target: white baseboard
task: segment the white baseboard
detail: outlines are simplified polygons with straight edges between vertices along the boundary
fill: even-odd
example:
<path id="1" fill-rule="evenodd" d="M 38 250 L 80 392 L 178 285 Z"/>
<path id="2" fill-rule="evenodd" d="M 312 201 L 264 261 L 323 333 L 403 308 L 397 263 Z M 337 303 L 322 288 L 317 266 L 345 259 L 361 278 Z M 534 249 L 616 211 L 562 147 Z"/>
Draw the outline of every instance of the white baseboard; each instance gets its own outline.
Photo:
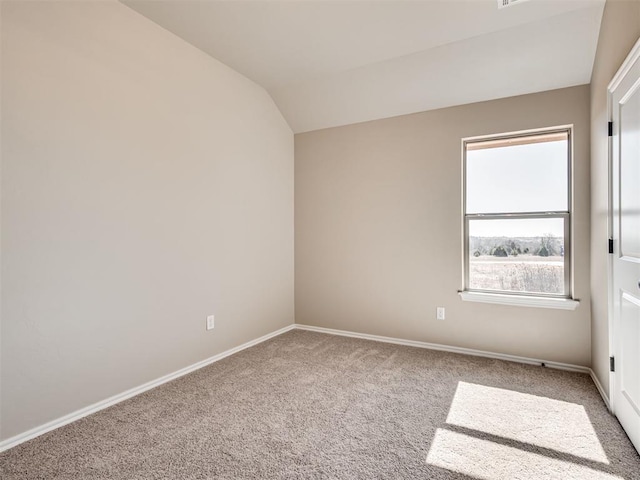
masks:
<path id="1" fill-rule="evenodd" d="M 608 396 L 603 388 L 601 383 L 592 369 L 589 369 L 589 373 L 591 378 L 595 385 L 610 413 L 612 413 L 611 405 L 610 400 Z"/>
<path id="2" fill-rule="evenodd" d="M 608 410 L 611 412 L 611 407 L 609 399 L 602 386 L 592 369 L 588 367 L 525 357 L 491 352 L 424 342 L 353 332 L 306 325 L 296 324 L 296 329 L 363 339 L 428 349 L 483 357 L 541 366 L 543 363 L 547 368 L 552 368 L 569 371 L 589 374 L 604 402 Z"/>
<path id="3" fill-rule="evenodd" d="M 563 370 L 590 374 L 592 370 L 588 367 L 532 358 L 492 352 L 418 341 L 409 340 L 340 330 L 297 324 L 295 324 L 296 329 L 312 331 L 342 336 L 357 338 L 402 345 L 461 354 L 504 360 L 514 362 L 541 366 L 543 363 L 546 367 Z"/>
<path id="4" fill-rule="evenodd" d="M 496 359 L 534 365 L 545 365 L 546 367 L 589 374 L 609 410 L 610 402 L 594 372 L 588 367 L 518 356 L 424 342 L 347 331 L 297 324 L 293 324 L 184 368 L 86 407 L 0 442 L 0 452 L 7 450 L 20 444 L 106 408 L 211 364 L 236 353 L 294 329 L 304 330 L 408 346 Z"/>
<path id="5" fill-rule="evenodd" d="M 4 451 L 41 435 L 111 406 L 149 390 L 218 361 L 236 353 L 294 329 L 295 325 L 293 324 L 243 344 L 164 376 L 128 390 L 119 394 L 98 402 L 64 416 L 0 442 L 0 452 Z"/>

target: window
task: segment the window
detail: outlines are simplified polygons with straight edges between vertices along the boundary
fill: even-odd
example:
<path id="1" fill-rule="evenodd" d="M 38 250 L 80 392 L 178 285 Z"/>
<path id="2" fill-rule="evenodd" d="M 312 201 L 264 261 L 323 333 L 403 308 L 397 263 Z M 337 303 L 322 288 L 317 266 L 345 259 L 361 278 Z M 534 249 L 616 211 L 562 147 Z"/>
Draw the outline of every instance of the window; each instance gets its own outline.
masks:
<path id="1" fill-rule="evenodd" d="M 465 292 L 480 292 L 516 296 L 543 297 L 566 299 L 571 297 L 571 131 L 569 127 L 549 130 L 463 140 L 464 202 Z"/>

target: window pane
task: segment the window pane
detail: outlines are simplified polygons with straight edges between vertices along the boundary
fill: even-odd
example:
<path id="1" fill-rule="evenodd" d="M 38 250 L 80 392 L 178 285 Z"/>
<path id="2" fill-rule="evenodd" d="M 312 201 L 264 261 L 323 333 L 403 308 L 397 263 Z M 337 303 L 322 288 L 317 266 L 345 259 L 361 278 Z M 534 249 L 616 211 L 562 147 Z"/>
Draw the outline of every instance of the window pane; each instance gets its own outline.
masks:
<path id="1" fill-rule="evenodd" d="M 545 218 L 543 219 L 525 219 L 469 220 L 469 289 L 502 291 L 523 293 L 564 295 L 564 218 Z"/>
<path id="2" fill-rule="evenodd" d="M 553 137 L 540 135 L 526 138 L 497 140 L 467 144 L 466 165 L 466 213 L 505 213 L 563 211 L 568 211 L 568 142 L 566 134 L 557 134 Z M 536 143 L 522 143 L 527 141 Z"/>

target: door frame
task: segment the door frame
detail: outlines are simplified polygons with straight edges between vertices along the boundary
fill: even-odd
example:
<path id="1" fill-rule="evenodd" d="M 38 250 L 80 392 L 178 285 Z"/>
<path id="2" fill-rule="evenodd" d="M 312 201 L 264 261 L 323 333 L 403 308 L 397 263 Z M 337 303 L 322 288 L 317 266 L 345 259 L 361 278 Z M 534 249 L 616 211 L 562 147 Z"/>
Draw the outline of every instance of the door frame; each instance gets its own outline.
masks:
<path id="1" fill-rule="evenodd" d="M 607 116 L 608 122 L 613 122 L 613 101 L 612 103 L 613 92 L 620 84 L 633 65 L 640 57 L 640 37 L 634 45 L 607 87 Z M 607 254 L 607 260 L 608 296 L 608 337 L 609 357 L 614 356 L 615 352 L 617 338 L 614 326 L 614 302 L 613 279 L 614 254 Z M 607 155 L 608 159 L 608 202 L 607 229 L 608 239 L 613 239 L 613 184 L 614 180 L 613 175 L 613 136 L 608 136 L 608 151 Z M 609 405 L 611 413 L 615 414 L 615 399 L 616 377 L 615 372 L 609 371 Z"/>

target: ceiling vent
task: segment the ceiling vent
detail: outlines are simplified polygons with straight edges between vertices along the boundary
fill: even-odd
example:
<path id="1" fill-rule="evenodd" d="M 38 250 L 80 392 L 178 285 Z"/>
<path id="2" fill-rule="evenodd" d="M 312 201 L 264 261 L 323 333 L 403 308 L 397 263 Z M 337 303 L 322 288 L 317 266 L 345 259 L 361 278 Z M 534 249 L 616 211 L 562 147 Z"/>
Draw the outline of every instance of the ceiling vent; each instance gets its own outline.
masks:
<path id="1" fill-rule="evenodd" d="M 498 7 L 499 9 L 511 6 L 515 4 L 523 3 L 529 0 L 497 0 L 498 2 Z"/>

